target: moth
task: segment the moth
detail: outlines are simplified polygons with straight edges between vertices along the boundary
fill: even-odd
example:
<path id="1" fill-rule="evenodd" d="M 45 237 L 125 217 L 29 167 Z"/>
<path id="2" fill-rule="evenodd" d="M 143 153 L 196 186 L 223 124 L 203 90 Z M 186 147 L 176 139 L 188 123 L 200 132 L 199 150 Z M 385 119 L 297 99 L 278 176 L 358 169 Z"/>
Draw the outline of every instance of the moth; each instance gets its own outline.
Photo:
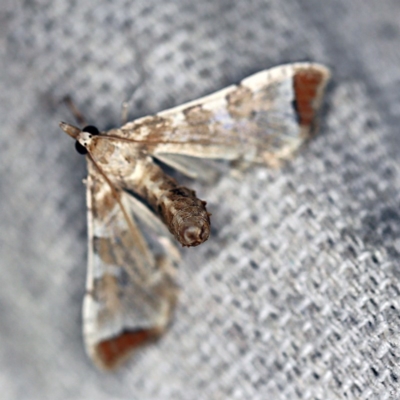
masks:
<path id="1" fill-rule="evenodd" d="M 83 334 L 88 355 L 99 368 L 109 370 L 116 368 L 139 346 L 157 339 L 166 329 L 171 319 L 177 300 L 176 270 L 179 260 L 176 242 L 184 246 L 196 246 L 207 240 L 210 234 L 210 214 L 206 208 L 206 202 L 197 198 L 194 191 L 181 185 L 161 169 L 160 164 L 165 164 L 192 178 L 198 178 L 210 172 L 207 160 L 226 160 L 241 164 L 255 163 L 275 167 L 291 157 L 315 131 L 316 117 L 330 73 L 326 67 L 312 63 L 294 63 L 280 66 L 260 72 L 245 79 L 239 85 L 233 85 L 208 96 L 168 110 L 132 121 L 119 128 L 103 132 L 91 125 L 82 129 L 61 121 L 60 128 L 75 140 L 76 150 L 87 157 L 88 175 L 86 180 L 89 248 L 87 281 L 83 307 Z"/>

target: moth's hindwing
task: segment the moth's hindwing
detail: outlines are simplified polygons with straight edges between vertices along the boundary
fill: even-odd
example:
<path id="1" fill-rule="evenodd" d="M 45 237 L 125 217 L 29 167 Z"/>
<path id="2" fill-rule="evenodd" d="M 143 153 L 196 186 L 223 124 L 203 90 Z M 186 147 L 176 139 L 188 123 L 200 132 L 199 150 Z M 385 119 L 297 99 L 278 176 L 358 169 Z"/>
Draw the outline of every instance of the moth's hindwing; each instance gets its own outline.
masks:
<path id="1" fill-rule="evenodd" d="M 87 353 L 101 369 L 112 369 L 118 365 L 137 347 L 156 338 L 163 333 L 169 322 L 177 300 L 177 288 L 174 275 L 176 264 L 179 259 L 179 254 L 169 238 L 161 236 L 142 226 L 138 227 L 138 223 L 133 217 L 130 209 L 134 203 L 130 201 L 127 193 L 113 190 L 96 168 L 89 161 L 88 166 L 87 192 L 89 249 L 89 257 L 87 281 L 87 291 L 84 299 L 83 312 L 83 329 Z"/>

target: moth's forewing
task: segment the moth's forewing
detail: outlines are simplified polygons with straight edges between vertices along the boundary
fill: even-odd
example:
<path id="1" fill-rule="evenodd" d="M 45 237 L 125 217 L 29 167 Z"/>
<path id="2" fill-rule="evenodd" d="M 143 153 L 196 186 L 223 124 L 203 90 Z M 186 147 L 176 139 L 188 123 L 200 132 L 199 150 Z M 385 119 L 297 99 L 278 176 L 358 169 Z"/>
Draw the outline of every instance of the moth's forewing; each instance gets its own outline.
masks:
<path id="1" fill-rule="evenodd" d="M 176 249 L 167 237 L 163 237 L 146 230 L 143 226 L 139 229 L 129 209 L 133 203 L 128 200 L 128 194 L 124 192 L 115 192 L 91 163 L 88 163 L 87 196 L 88 208 L 89 255 L 87 282 L 87 292 L 84 299 L 83 313 L 84 335 L 87 353 L 101 369 L 111 369 L 120 364 L 135 348 L 158 337 L 166 328 L 170 320 L 177 299 L 177 288 L 174 278 L 175 267 L 179 257 Z"/>
<path id="2" fill-rule="evenodd" d="M 147 150 L 151 155 L 168 158 L 168 154 L 173 154 L 210 159 L 241 160 L 254 163 L 261 163 L 273 166 L 281 165 L 281 161 L 289 158 L 311 135 L 315 127 L 316 116 L 322 101 L 323 93 L 330 76 L 329 70 L 322 65 L 309 63 L 298 63 L 280 66 L 260 72 L 243 80 L 238 86 L 234 85 L 210 95 L 149 117 L 139 119 L 109 133 L 139 142 L 146 142 Z M 188 175 L 193 175 L 193 171 L 188 171 Z M 181 170 L 185 169 L 183 164 Z"/>

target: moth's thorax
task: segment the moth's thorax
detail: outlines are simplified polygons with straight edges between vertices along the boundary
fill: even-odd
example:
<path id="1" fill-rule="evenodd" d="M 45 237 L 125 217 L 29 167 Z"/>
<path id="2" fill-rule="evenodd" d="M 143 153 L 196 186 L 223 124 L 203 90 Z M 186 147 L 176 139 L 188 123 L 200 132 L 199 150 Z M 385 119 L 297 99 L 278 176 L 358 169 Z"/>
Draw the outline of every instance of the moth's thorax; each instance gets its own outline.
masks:
<path id="1" fill-rule="evenodd" d="M 113 138 L 98 136 L 93 136 L 90 138 L 85 139 L 87 144 L 87 148 L 95 162 L 99 165 L 106 174 L 115 177 L 123 178 L 132 174 L 136 167 L 138 160 L 147 156 L 146 152 L 134 143 L 131 143 Z"/>

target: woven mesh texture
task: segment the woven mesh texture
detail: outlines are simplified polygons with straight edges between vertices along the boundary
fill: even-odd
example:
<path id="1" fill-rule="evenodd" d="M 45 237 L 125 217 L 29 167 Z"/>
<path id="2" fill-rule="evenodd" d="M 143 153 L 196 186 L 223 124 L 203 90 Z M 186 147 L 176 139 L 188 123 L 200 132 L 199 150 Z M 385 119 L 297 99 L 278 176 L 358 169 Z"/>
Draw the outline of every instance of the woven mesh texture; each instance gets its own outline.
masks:
<path id="1" fill-rule="evenodd" d="M 400 99 L 399 4 L 397 0 L 382 2 L 371 0 L 294 1 L 266 0 L 226 1 L 154 0 L 81 1 L 43 0 L 21 2 L 2 0 L 0 6 L 0 197 L 0 386 L 2 399 L 162 399 L 400 399 L 399 381 L 400 205 L 399 149 Z M 104 130 L 120 124 L 121 102 L 132 96 L 131 119 L 197 98 L 236 82 L 254 72 L 288 61 L 311 60 L 327 64 L 334 70 L 320 135 L 281 171 L 254 168 L 239 176 L 223 176 L 214 186 L 192 183 L 201 198 L 207 199 L 212 216 L 213 237 L 202 246 L 184 251 L 180 273 L 181 295 L 173 326 L 158 344 L 144 348 L 118 373 L 107 375 L 97 372 L 84 353 L 81 331 L 81 308 L 86 270 L 86 223 L 84 191 L 85 160 L 74 151 L 72 141 L 58 129 L 59 120 L 74 121 L 61 99 L 69 93 L 89 122 Z"/>

